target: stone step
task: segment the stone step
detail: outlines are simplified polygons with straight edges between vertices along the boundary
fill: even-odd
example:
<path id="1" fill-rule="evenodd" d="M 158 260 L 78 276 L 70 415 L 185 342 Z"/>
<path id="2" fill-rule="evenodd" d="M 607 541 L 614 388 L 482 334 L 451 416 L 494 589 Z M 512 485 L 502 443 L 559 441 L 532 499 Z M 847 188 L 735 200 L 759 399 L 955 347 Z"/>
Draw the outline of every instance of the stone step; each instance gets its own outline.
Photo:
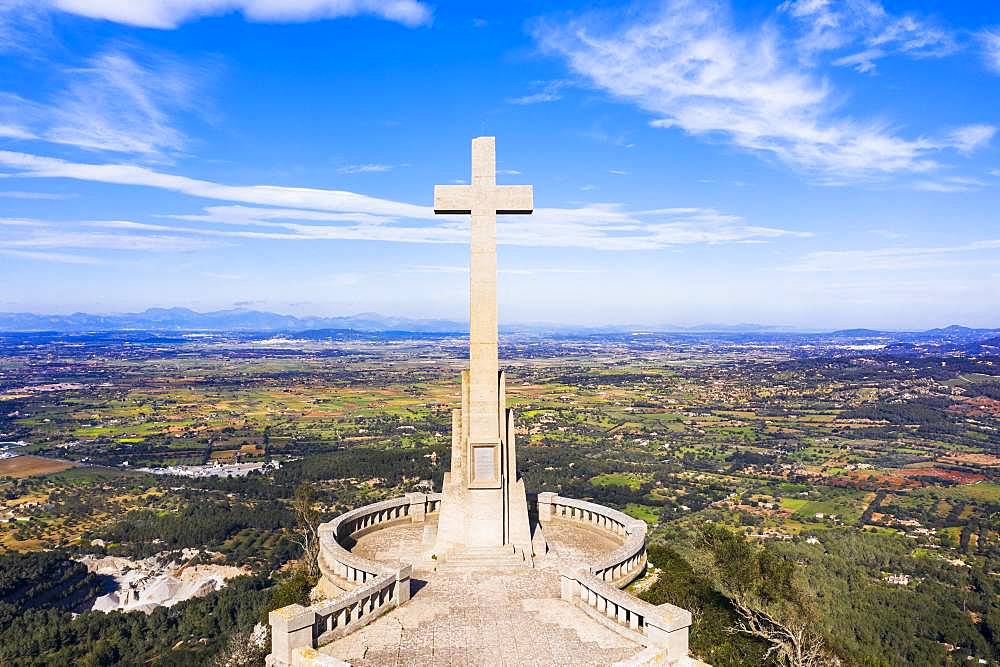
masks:
<path id="1" fill-rule="evenodd" d="M 442 570 L 455 569 L 469 569 L 515 567 L 524 567 L 526 562 L 522 554 L 518 553 L 511 547 L 499 548 L 490 547 L 486 548 L 478 547 L 460 549 L 445 556 L 438 565 L 438 569 Z"/>

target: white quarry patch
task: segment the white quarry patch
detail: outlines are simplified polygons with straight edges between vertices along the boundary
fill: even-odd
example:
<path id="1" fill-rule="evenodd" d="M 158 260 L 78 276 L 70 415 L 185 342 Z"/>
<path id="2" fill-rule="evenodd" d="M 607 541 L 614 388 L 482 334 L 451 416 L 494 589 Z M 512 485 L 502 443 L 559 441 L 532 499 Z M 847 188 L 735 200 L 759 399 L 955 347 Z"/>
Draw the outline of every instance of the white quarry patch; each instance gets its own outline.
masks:
<path id="1" fill-rule="evenodd" d="M 17 441 L 0 441 L 0 459 L 11 458 L 18 456 L 18 452 L 14 451 L 16 448 L 25 447 L 28 443 L 22 440 Z"/>
<path id="2" fill-rule="evenodd" d="M 158 606 L 169 607 L 181 601 L 203 596 L 222 588 L 230 578 L 251 573 L 248 568 L 213 564 L 188 565 L 201 552 L 196 549 L 184 549 L 180 559 L 167 558 L 157 555 L 139 561 L 123 557 L 87 555 L 78 559 L 90 572 L 113 577 L 116 583 L 116 590 L 96 599 L 92 607 L 94 611 L 139 611 L 150 613 Z"/>
<path id="3" fill-rule="evenodd" d="M 277 461 L 265 462 L 235 463 L 230 464 L 214 463 L 203 465 L 194 465 L 188 466 L 180 465 L 155 468 L 137 468 L 138 471 L 159 475 L 170 475 L 186 477 L 240 477 L 245 476 L 251 472 L 269 469 L 278 469 L 281 464 Z"/>

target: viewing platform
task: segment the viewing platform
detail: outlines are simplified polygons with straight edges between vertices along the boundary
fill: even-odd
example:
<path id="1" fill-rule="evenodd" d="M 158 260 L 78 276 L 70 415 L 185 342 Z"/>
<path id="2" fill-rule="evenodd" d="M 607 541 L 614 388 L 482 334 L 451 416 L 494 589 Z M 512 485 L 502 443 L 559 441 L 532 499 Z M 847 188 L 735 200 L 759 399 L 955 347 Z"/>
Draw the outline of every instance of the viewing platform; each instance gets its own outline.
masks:
<path id="1" fill-rule="evenodd" d="M 548 548 L 527 564 L 505 556 L 498 561 L 493 554 L 464 554 L 449 562 L 433 554 L 441 494 L 414 494 L 353 510 L 321 526 L 321 590 L 332 598 L 308 607 L 293 605 L 271 613 L 272 653 L 267 663 L 276 667 L 322 666 L 517 665 L 667 665 L 678 667 L 700 664 L 686 655 L 690 613 L 672 605 L 651 606 L 621 589 L 644 574 L 646 566 L 646 524 L 611 508 L 542 492 L 535 504 Z"/>

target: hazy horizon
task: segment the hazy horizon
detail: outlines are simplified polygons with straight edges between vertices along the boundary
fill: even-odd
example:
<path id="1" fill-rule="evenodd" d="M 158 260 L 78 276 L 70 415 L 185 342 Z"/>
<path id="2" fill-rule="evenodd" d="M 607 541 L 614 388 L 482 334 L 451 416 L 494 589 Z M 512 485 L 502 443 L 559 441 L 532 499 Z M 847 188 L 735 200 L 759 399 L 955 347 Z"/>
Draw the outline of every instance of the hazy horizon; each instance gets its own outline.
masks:
<path id="1" fill-rule="evenodd" d="M 651 321 L 587 322 L 580 321 L 526 320 L 505 319 L 501 313 L 500 326 L 550 327 L 567 328 L 577 327 L 590 329 L 611 328 L 629 328 L 668 332 L 674 330 L 696 330 L 711 331 L 711 327 L 750 331 L 761 329 L 777 332 L 819 333 L 845 330 L 866 329 L 890 332 L 917 332 L 954 326 L 976 329 L 1000 329 L 1000 322 L 981 324 L 971 324 L 959 321 L 951 321 L 923 327 L 889 326 L 873 326 L 862 324 L 847 324 L 840 326 L 798 326 L 778 322 L 756 321 L 734 321 L 712 320 L 690 322 L 670 321 L 655 322 Z M 182 306 L 152 306 L 139 310 L 114 310 L 98 311 L 68 310 L 60 312 L 22 311 L 0 311 L 0 315 L 31 315 L 43 317 L 65 317 L 75 315 L 108 316 L 142 315 L 148 311 L 188 310 L 200 315 L 234 312 L 255 312 L 271 315 L 295 317 L 302 320 L 370 317 L 416 321 L 446 321 L 467 326 L 469 318 L 425 315 L 416 317 L 362 308 L 357 310 L 322 314 L 307 311 L 291 312 L 234 304 L 227 308 L 213 309 L 199 309 Z M 5 331 L 0 324 L 0 332 Z"/>

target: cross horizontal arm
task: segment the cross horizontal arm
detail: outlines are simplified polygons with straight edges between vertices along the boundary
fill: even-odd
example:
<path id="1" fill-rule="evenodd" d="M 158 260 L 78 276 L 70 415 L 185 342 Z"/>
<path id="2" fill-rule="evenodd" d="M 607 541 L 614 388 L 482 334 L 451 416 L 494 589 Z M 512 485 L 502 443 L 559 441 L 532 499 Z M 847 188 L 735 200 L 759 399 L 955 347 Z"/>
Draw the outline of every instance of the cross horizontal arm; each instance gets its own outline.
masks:
<path id="1" fill-rule="evenodd" d="M 472 188 L 467 185 L 434 185 L 434 211 L 438 214 L 466 214 L 471 213 L 475 197 Z"/>
<path id="2" fill-rule="evenodd" d="M 501 214 L 530 214 L 533 210 L 533 190 L 531 185 L 501 186 L 437 185 L 434 191 L 434 211 L 439 214 L 467 214 L 477 210 L 489 211 Z"/>
<path id="3" fill-rule="evenodd" d="M 494 191 L 494 199 L 495 209 L 498 214 L 531 214 L 533 210 L 533 189 L 531 185 L 517 185 L 513 186 L 497 186 Z"/>

